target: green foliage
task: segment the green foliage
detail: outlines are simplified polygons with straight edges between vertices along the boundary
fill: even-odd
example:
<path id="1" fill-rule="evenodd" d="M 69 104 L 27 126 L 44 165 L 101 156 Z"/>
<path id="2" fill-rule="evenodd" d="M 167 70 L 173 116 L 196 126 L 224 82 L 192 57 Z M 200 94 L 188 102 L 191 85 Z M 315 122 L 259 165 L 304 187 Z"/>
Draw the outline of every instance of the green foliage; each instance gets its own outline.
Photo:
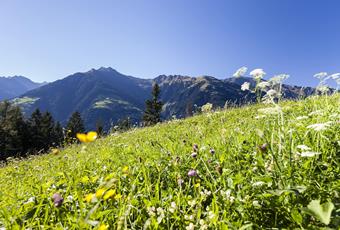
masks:
<path id="1" fill-rule="evenodd" d="M 7 101 L 0 103 L 0 160 L 4 160 L 9 157 L 25 156 L 32 153 L 37 153 L 41 151 L 46 151 L 53 146 L 60 146 L 63 140 L 62 128 L 60 124 L 55 124 L 52 115 L 47 112 L 43 114 L 38 109 L 34 111 L 29 119 L 25 120 L 19 107 L 12 104 Z"/>
<path id="2" fill-rule="evenodd" d="M 143 116 L 143 123 L 147 126 L 153 125 L 159 123 L 161 120 L 161 115 L 163 104 L 159 99 L 160 97 L 160 88 L 158 84 L 156 82 L 153 86 L 152 95 L 152 99 L 150 100 L 146 100 L 145 105 L 146 107 Z"/>
<path id="3" fill-rule="evenodd" d="M 271 110 L 262 110 L 269 105 L 253 105 L 194 116 L 185 120 L 175 120 L 140 129 L 133 129 L 127 132 L 106 137 L 85 145 L 75 145 L 68 147 L 56 154 L 33 156 L 25 160 L 13 160 L 0 169 L 0 225 L 9 229 L 95 229 L 108 225 L 108 229 L 299 229 L 337 229 L 340 223 L 340 182 L 339 178 L 340 172 L 339 162 L 340 158 L 340 116 L 339 112 L 340 94 L 329 96 L 316 96 L 300 101 L 279 102 L 279 111 L 273 114 Z M 64 199 L 62 205 L 54 200 L 56 194 Z"/>
<path id="4" fill-rule="evenodd" d="M 66 126 L 67 134 L 67 139 L 71 141 L 72 142 L 75 140 L 77 132 L 78 133 L 83 133 L 85 130 L 84 124 L 82 118 L 81 119 L 81 114 L 77 111 L 71 115 L 71 116 Z"/>

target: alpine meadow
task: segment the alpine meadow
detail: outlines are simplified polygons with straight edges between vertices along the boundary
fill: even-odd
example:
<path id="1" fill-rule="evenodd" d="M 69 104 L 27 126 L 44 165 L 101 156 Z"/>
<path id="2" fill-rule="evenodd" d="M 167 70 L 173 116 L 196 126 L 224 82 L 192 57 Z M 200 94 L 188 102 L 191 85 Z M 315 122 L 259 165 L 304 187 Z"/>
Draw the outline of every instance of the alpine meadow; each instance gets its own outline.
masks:
<path id="1" fill-rule="evenodd" d="M 328 75 L 324 73 L 315 74 L 320 80 L 316 95 L 301 100 L 280 101 L 280 88 L 287 75 L 279 75 L 265 82 L 261 80 L 265 73 L 259 68 L 251 72 L 257 83 L 253 89 L 245 82 L 241 89 L 252 91 L 259 96 L 259 103 L 238 108 L 227 108 L 214 111 L 211 103 L 202 106 L 202 114 L 185 119 L 176 119 L 144 128 L 135 128 L 124 133 L 115 132 L 107 137 L 98 139 L 95 132 L 76 135 L 83 144 L 74 144 L 41 156 L 32 156 L 27 159 L 9 159 L 0 170 L 1 225 L 17 229 L 36 228 L 69 229 L 232 229 L 287 228 L 336 228 L 340 223 L 339 173 L 340 145 L 339 139 L 340 131 L 340 94 L 336 91 L 330 94 L 324 79 L 335 79 L 339 84 L 339 74 Z M 235 77 L 245 74 L 245 67 L 235 73 Z"/>
<path id="2" fill-rule="evenodd" d="M 48 0 L 0 0 L 0 230 L 276 230 L 287 229 L 340 230 L 340 0 L 141 0 Z"/>

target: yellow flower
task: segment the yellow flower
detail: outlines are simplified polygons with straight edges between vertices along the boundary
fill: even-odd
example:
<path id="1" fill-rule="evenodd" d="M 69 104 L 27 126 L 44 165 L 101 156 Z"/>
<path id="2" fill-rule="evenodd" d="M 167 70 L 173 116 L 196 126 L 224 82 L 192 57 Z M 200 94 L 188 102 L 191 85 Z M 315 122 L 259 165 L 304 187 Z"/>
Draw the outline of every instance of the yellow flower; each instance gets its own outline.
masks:
<path id="1" fill-rule="evenodd" d="M 99 230 L 107 230 L 109 227 L 109 225 L 101 224 L 98 229 Z"/>
<path id="2" fill-rule="evenodd" d="M 92 131 L 90 132 L 86 133 L 88 134 L 81 133 L 77 133 L 76 135 L 79 140 L 80 141 L 84 143 L 93 142 L 97 137 L 98 136 L 96 132 Z"/>
<path id="3" fill-rule="evenodd" d="M 82 176 L 81 182 L 85 184 L 85 183 L 89 182 L 89 177 L 88 176 L 84 176 L 83 178 Z"/>
<path id="4" fill-rule="evenodd" d="M 51 151 L 52 154 L 54 155 L 58 155 L 60 153 L 59 149 L 53 148 Z"/>
<path id="5" fill-rule="evenodd" d="M 196 188 L 200 187 L 200 183 L 198 183 L 193 186 Z"/>
<path id="6" fill-rule="evenodd" d="M 111 189 L 107 191 L 104 196 L 103 199 L 106 200 L 110 198 L 115 194 L 115 190 Z"/>
<path id="7" fill-rule="evenodd" d="M 96 197 L 98 198 L 102 197 L 106 190 L 102 188 L 98 189 L 96 193 Z"/>
<path id="8" fill-rule="evenodd" d="M 114 173 L 112 173 L 108 175 L 104 178 L 105 181 L 109 181 L 110 180 L 114 177 Z"/>
<path id="9" fill-rule="evenodd" d="M 118 200 L 118 199 L 122 198 L 122 195 L 121 194 L 117 194 L 114 198 Z"/>
<path id="10" fill-rule="evenodd" d="M 85 196 L 84 200 L 89 203 L 89 202 L 93 201 L 92 200 L 95 196 L 95 194 L 89 194 Z"/>
<path id="11" fill-rule="evenodd" d="M 94 183 L 99 179 L 99 176 L 95 176 L 91 178 L 91 182 Z"/>
<path id="12" fill-rule="evenodd" d="M 127 174 L 128 172 L 129 167 L 128 166 L 124 166 L 122 170 L 123 173 Z"/>

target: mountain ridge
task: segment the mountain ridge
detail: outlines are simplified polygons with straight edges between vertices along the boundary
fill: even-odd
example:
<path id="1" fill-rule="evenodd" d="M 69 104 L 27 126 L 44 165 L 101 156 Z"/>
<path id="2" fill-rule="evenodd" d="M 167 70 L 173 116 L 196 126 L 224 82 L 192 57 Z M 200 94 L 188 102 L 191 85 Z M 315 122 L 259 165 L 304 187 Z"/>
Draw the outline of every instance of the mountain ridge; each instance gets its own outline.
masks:
<path id="1" fill-rule="evenodd" d="M 123 74 L 110 67 L 103 67 L 96 69 L 92 69 L 86 72 L 78 72 L 70 75 L 64 78 L 27 92 L 13 101 L 22 107 L 26 115 L 30 115 L 34 109 L 38 108 L 44 111 L 50 111 L 56 119 L 65 125 L 71 114 L 75 111 L 80 111 L 88 129 L 94 129 L 97 121 L 102 121 L 107 129 L 120 120 L 129 117 L 133 123 L 140 122 L 145 104 L 145 100 L 150 99 L 152 84 L 157 83 L 161 89 L 161 99 L 164 103 L 163 111 L 162 115 L 164 120 L 175 116 L 179 118 L 184 117 L 196 108 L 208 103 L 212 103 L 216 107 L 223 107 L 226 102 L 233 104 L 242 104 L 254 101 L 254 96 L 250 91 L 241 91 L 240 86 L 245 80 L 252 80 L 251 78 L 231 79 L 233 78 L 221 79 L 206 75 L 195 77 L 180 75 L 160 75 L 153 79 L 143 79 Z M 299 96 L 303 88 L 286 85 L 283 90 L 288 98 L 295 98 Z M 304 94 L 308 95 L 311 92 L 303 90 Z"/>

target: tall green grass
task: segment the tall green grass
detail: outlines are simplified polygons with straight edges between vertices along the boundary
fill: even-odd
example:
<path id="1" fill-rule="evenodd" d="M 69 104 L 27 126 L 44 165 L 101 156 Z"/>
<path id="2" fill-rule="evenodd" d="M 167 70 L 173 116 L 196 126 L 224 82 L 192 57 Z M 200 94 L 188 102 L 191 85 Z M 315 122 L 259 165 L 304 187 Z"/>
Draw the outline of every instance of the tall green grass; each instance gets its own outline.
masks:
<path id="1" fill-rule="evenodd" d="M 340 169 L 339 165 L 340 153 L 340 94 L 329 96 L 315 96 L 304 100 L 281 102 L 278 107 L 255 105 L 208 113 L 183 120 L 175 120 L 148 128 L 138 129 L 96 140 L 94 143 L 70 146 L 56 154 L 36 156 L 23 160 L 13 160 L 0 169 L 0 225 L 8 229 L 111 229 L 234 229 L 287 228 L 318 228 L 327 227 L 336 229 L 340 224 Z M 61 203 L 51 198 L 57 193 L 65 200 Z"/>

